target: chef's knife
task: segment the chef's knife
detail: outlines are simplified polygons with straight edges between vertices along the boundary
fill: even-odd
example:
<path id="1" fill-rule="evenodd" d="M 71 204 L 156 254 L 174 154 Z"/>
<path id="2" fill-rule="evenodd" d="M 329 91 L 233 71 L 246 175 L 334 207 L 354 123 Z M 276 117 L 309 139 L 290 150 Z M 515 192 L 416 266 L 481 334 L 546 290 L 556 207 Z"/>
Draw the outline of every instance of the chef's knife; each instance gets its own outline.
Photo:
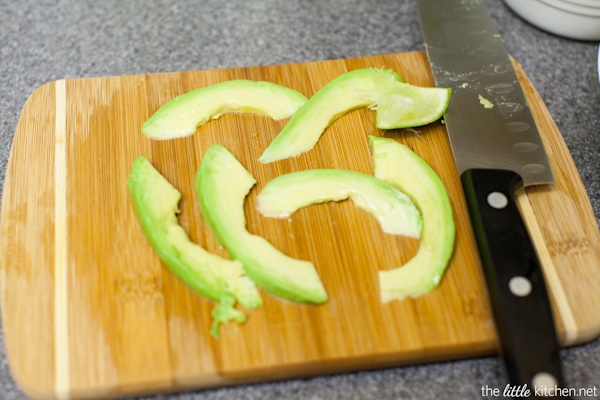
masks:
<path id="1" fill-rule="evenodd" d="M 563 387 L 555 325 L 542 270 L 527 230 L 515 201 L 515 191 L 529 185 L 553 183 L 552 171 L 537 129 L 512 64 L 483 0 L 418 0 L 418 10 L 426 51 L 437 86 L 452 88 L 451 100 L 444 118 L 458 172 L 460 176 L 487 284 L 503 358 L 510 385 L 528 388 L 534 397 L 534 389 Z"/>

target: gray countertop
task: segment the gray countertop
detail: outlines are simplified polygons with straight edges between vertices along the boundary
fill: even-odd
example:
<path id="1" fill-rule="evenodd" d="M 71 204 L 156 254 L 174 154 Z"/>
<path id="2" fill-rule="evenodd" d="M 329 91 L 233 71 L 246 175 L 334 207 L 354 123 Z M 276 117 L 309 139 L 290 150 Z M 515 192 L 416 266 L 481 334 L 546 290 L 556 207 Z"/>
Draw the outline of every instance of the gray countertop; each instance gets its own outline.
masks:
<path id="1" fill-rule="evenodd" d="M 288 63 L 423 50 L 414 0 L 351 0 L 347 1 L 255 0 L 157 1 L 140 0 L 116 1 L 37 0 L 18 1 L 0 0 L 0 177 L 3 181 L 13 135 L 23 105 L 34 90 L 46 82 L 63 78 L 122 75 Z M 598 221 L 600 214 L 600 91 L 597 69 L 598 43 L 574 41 L 553 36 L 528 25 L 513 14 L 498 0 L 486 0 L 509 51 L 522 66 L 545 102 L 563 135 L 583 179 Z M 503 388 L 506 380 L 497 356 L 329 376 L 150 397 L 144 399 L 263 399 L 470 399 L 493 398 L 482 395 L 482 386 Z M 574 388 L 600 387 L 600 339 L 561 351 L 567 386 Z M 12 381 L 3 342 L 0 346 L 0 399 L 14 400 L 26 398 Z"/>

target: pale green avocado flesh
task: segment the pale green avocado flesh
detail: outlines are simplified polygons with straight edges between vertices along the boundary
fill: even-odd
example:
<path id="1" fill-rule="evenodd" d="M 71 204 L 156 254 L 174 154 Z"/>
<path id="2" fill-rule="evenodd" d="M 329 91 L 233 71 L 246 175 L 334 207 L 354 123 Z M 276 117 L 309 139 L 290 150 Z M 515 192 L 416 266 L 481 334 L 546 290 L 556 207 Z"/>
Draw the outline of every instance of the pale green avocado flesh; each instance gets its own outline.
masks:
<path id="1" fill-rule="evenodd" d="M 417 254 L 405 264 L 395 269 L 379 271 L 379 279 L 381 299 L 384 303 L 397 299 L 402 299 L 408 296 L 415 297 L 428 293 L 440 283 L 454 251 L 455 237 L 456 232 L 452 209 L 449 198 L 442 181 L 433 169 L 421 158 L 406 146 L 391 139 L 371 136 L 370 141 L 375 177 L 395 186 L 412 198 L 421 213 L 423 220 L 423 229 Z"/>
<path id="2" fill-rule="evenodd" d="M 142 132 L 149 138 L 160 140 L 165 140 L 189 136 L 195 133 L 198 127 L 227 113 L 238 113 L 257 114 L 267 116 L 277 120 L 288 118 L 296 112 L 308 99 L 303 94 L 287 87 L 270 82 L 239 79 L 214 84 L 196 89 L 178 96 L 165 104 L 154 113 L 142 126 Z"/>
<path id="3" fill-rule="evenodd" d="M 254 178 L 224 146 L 216 144 L 207 149 L 196 175 L 196 190 L 201 211 L 206 222 L 220 244 L 226 248 L 231 258 L 239 261 L 243 264 L 246 274 L 260 287 L 270 294 L 290 301 L 306 303 L 324 303 L 328 298 L 317 271 L 311 262 L 292 258 L 284 254 L 263 238 L 247 231 L 244 210 L 245 198 L 256 182 Z"/>
<path id="4" fill-rule="evenodd" d="M 385 130 L 422 126 L 434 122 L 443 116 L 449 104 L 451 89 L 447 88 L 414 86 L 403 82 L 401 77 L 395 71 L 379 69 L 368 68 L 354 70 L 343 74 L 332 80 L 311 97 L 292 117 L 259 158 L 261 163 L 268 163 L 300 155 L 312 149 L 326 129 L 338 118 L 355 109 L 367 107 L 376 111 L 376 127 Z"/>
<path id="5" fill-rule="evenodd" d="M 134 211 L 144 233 L 152 248 L 166 267 L 190 288 L 199 294 L 209 299 L 220 303 L 213 311 L 214 325 L 211 333 L 217 337 L 219 324 L 233 320 L 244 323 L 246 317 L 243 312 L 234 308 L 236 300 L 250 309 L 262 306 L 262 300 L 256 286 L 245 274 L 241 263 L 222 258 L 207 251 L 202 247 L 192 242 L 183 228 L 176 217 L 179 212 L 178 204 L 182 196 L 152 165 L 146 157 L 139 157 L 133 163 L 127 183 Z"/>
<path id="6" fill-rule="evenodd" d="M 343 74 L 332 80 L 310 98 L 292 117 L 263 153 L 258 160 L 263 163 L 268 163 L 295 156 L 308 151 L 313 148 L 326 128 L 343 115 L 355 109 L 372 106 L 374 102 L 373 96 L 369 95 L 376 91 L 378 86 L 402 81 L 402 77 L 390 70 L 368 68 L 351 71 Z"/>
<path id="7" fill-rule="evenodd" d="M 300 208 L 313 204 L 351 199 L 357 207 L 362 209 L 376 218 L 385 233 L 403 235 L 416 238 L 420 237 L 422 222 L 420 213 L 410 198 L 390 184 L 372 176 L 349 170 L 331 169 L 313 169 L 281 175 L 268 182 L 257 197 L 258 209 L 266 217 L 286 218 Z"/>

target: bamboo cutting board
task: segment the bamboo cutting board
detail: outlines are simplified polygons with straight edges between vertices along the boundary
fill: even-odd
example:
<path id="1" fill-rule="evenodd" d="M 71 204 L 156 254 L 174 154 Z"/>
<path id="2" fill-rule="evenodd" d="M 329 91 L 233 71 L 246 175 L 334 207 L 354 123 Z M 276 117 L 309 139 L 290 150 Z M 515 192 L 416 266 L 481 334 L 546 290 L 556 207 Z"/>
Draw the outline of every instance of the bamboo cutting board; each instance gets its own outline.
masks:
<path id="1" fill-rule="evenodd" d="M 413 85 L 434 86 L 425 53 L 418 52 L 299 64 L 59 81 L 38 88 L 25 104 L 15 135 L 4 187 L 1 222 L 2 317 L 8 356 L 14 379 L 33 398 L 103 398 L 228 385 L 482 355 L 497 352 L 495 331 L 467 214 L 443 125 L 439 122 L 414 130 L 380 131 L 375 128 L 373 110 L 356 110 L 338 120 L 327 130 L 313 150 L 296 158 L 261 166 L 256 159 L 286 123 L 259 116 L 226 115 L 200 128 L 192 137 L 159 142 L 146 139 L 139 130 L 143 122 L 164 103 L 182 93 L 209 84 L 236 78 L 271 81 L 292 87 L 309 96 L 340 73 L 363 67 L 392 68 Z M 330 301 L 318 307 L 284 302 L 263 292 L 264 307 L 248 312 L 248 323 L 224 325 L 218 341 L 209 335 L 213 303 L 194 294 L 165 269 L 148 244 L 135 218 L 125 183 L 134 159 L 144 154 L 182 194 L 180 221 L 193 241 L 222 256 L 226 256 L 207 229 L 197 207 L 193 180 L 204 151 L 215 142 L 225 145 L 258 180 L 244 205 L 250 231 L 264 237 L 290 256 L 314 261 L 328 292 Z M 269 179 L 287 172 L 311 168 L 344 168 L 372 174 L 368 135 L 384 135 L 407 144 L 437 171 L 449 191 L 457 225 L 457 241 L 454 256 L 440 287 L 426 296 L 382 305 L 379 300 L 377 270 L 398 267 L 416 252 L 418 241 L 384 234 L 372 217 L 347 202 L 316 205 L 301 210 L 285 221 L 263 218 L 255 209 L 255 196 Z M 547 275 L 562 345 L 569 345 L 592 339 L 600 333 L 600 292 L 595 290 L 600 274 L 600 234 L 585 191 L 562 137 L 534 88 L 517 66 L 521 81 L 542 134 L 557 183 L 530 189 L 519 194 L 519 202 Z"/>

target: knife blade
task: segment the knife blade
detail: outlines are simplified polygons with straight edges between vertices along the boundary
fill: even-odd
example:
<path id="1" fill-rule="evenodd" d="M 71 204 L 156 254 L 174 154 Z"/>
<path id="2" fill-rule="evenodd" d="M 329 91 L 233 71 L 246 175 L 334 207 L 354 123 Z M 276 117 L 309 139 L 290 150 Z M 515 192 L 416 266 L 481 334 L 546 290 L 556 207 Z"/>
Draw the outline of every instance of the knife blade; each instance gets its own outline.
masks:
<path id="1" fill-rule="evenodd" d="M 533 389 L 545 386 L 549 388 L 564 387 L 554 320 L 541 266 L 515 200 L 515 192 L 525 186 L 553 183 L 552 171 L 534 120 L 508 54 L 483 0 L 418 0 L 418 12 L 426 50 L 436 86 L 452 88 L 451 99 L 444 119 L 457 169 L 460 177 L 485 277 L 500 344 L 500 351 L 510 385 Z"/>

